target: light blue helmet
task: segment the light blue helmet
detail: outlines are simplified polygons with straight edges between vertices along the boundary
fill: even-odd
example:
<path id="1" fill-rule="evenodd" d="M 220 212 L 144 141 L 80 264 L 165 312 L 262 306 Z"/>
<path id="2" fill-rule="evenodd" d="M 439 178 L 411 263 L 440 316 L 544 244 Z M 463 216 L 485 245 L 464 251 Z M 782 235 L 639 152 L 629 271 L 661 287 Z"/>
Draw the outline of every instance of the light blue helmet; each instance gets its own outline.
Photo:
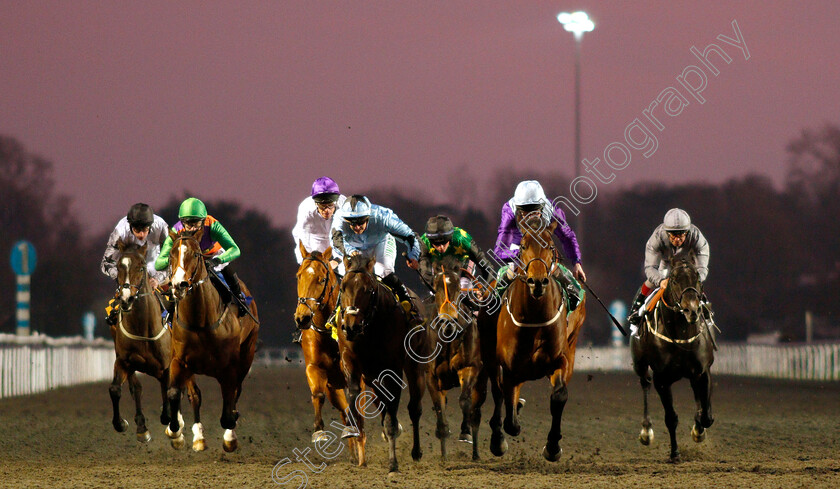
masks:
<path id="1" fill-rule="evenodd" d="M 341 218 L 347 221 L 363 221 L 370 217 L 371 213 L 371 204 L 368 198 L 363 195 L 353 195 L 345 201 L 341 208 Z"/>

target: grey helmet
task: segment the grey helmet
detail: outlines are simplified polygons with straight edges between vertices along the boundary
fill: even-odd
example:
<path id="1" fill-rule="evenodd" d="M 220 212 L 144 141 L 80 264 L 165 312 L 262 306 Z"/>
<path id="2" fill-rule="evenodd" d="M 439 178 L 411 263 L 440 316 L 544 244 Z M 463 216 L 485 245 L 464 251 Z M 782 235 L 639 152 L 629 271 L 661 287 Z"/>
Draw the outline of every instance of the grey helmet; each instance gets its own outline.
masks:
<path id="1" fill-rule="evenodd" d="M 673 208 L 668 211 L 665 216 L 663 221 L 665 230 L 669 232 L 676 231 L 681 231 L 686 232 L 690 230 L 691 224 L 691 220 L 689 214 L 684 210 L 677 208 Z"/>

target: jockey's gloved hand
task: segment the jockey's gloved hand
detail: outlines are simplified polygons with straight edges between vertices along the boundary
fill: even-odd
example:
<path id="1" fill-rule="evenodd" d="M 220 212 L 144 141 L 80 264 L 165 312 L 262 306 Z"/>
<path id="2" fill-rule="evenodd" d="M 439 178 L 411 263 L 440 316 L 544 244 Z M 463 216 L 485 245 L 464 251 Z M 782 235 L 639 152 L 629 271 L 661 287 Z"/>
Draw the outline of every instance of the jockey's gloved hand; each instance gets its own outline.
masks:
<path id="1" fill-rule="evenodd" d="M 214 268 L 214 269 L 218 266 L 222 264 L 222 263 L 218 258 L 214 257 L 206 260 L 206 265 L 210 268 Z"/>

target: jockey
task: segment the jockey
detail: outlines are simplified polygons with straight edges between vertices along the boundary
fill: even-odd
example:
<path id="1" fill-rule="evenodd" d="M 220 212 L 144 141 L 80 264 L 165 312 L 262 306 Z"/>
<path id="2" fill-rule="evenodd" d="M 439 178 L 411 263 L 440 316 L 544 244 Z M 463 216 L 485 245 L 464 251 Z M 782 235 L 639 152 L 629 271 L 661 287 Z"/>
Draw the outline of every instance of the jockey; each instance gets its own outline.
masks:
<path id="1" fill-rule="evenodd" d="M 423 322 L 410 296 L 408 290 L 394 272 L 396 257 L 396 246 L 388 239 L 389 234 L 404 243 L 408 247 L 407 262 L 408 266 L 416 270 L 419 266 L 420 247 L 416 235 L 391 209 L 371 204 L 368 198 L 362 195 L 353 195 L 344 202 L 339 213 L 339 219 L 335 219 L 332 226 L 333 251 L 340 256 L 348 256 L 359 253 L 376 258 L 375 273 L 382 278 L 382 282 L 396 293 L 402 306 L 409 315 L 410 321 L 414 326 Z"/>
<path id="2" fill-rule="evenodd" d="M 496 246 L 492 252 L 500 259 L 507 262 L 513 262 L 518 254 L 518 245 L 522 238 L 522 233 L 516 222 L 523 217 L 534 212 L 541 212 L 544 223 L 548 224 L 553 218 L 557 223 L 554 233 L 562 245 L 565 257 L 574 264 L 571 273 L 564 265 L 558 264 L 558 280 L 566 290 L 569 296 L 569 311 L 574 310 L 580 299 L 579 287 L 574 282 L 573 278 L 586 282 L 586 276 L 581 264 L 581 254 L 575 233 L 567 224 L 563 210 L 553 205 L 547 198 L 541 185 L 535 179 L 519 182 L 512 199 L 503 205 Z M 498 282 L 499 289 L 504 289 L 514 277 L 512 268 L 509 264 L 499 269 Z"/>
<path id="3" fill-rule="evenodd" d="M 446 216 L 438 215 L 428 219 L 424 233 L 420 238 L 421 253 L 419 263 L 421 276 L 429 285 L 433 284 L 434 272 L 434 265 L 441 261 L 444 256 L 454 255 L 460 259 L 465 268 L 470 259 L 479 271 L 478 275 L 482 278 L 492 277 L 492 271 L 487 268 L 487 261 L 484 254 L 469 233 L 458 227 L 454 227 L 453 222 Z M 461 289 L 469 289 L 471 285 L 468 277 L 461 275 Z"/>
<path id="4" fill-rule="evenodd" d="M 138 203 L 131 206 L 126 216 L 119 221 L 110 235 L 101 263 L 101 272 L 116 281 L 118 276 L 117 263 L 120 252 L 116 245 L 119 240 L 126 244 L 133 244 L 139 246 L 147 245 L 146 255 L 147 269 L 150 279 L 152 290 L 165 281 L 167 277 L 168 271 L 159 271 L 155 269 L 154 263 L 160 252 L 161 246 L 168 235 L 168 225 L 161 217 L 157 216 L 149 205 L 142 203 Z M 106 320 L 108 324 L 114 325 L 116 320 L 116 308 L 110 303 L 106 309 L 107 315 Z"/>
<path id="5" fill-rule="evenodd" d="M 708 274 L 708 265 L 710 254 L 708 242 L 698 228 L 692 224 L 688 213 L 678 208 L 673 208 L 667 212 L 662 223 L 655 230 L 647 242 L 645 252 L 645 271 L 647 279 L 637 292 L 632 304 L 628 320 L 632 325 L 637 326 L 641 323 L 642 315 L 637 313 L 645 301 L 646 297 L 658 287 L 664 287 L 668 271 L 667 267 L 671 257 L 692 257 L 697 269 L 701 283 L 705 281 Z"/>
<path id="6" fill-rule="evenodd" d="M 220 222 L 208 214 L 203 202 L 195 198 L 186 198 L 179 207 L 179 221 L 171 228 L 179 234 L 183 231 L 194 232 L 204 228 L 204 232 L 200 241 L 202 253 L 206 260 L 206 265 L 221 273 L 232 294 L 240 299 L 235 301 L 238 307 L 239 317 L 244 316 L 247 312 L 238 277 L 230 262 L 240 256 L 240 249 Z M 169 255 L 174 241 L 168 236 L 155 263 L 156 270 L 166 270 L 169 265 Z"/>
<path id="7" fill-rule="evenodd" d="M 298 265 L 303 262 L 298 243 L 302 242 L 305 248 L 311 252 L 315 251 L 324 252 L 331 244 L 331 230 L 336 210 L 344 204 L 345 197 L 340 194 L 339 188 L 335 181 L 325 176 L 317 179 L 312 185 L 311 196 L 303 200 L 298 207 L 297 220 L 292 232 L 295 242 L 295 253 Z M 340 260 L 333 259 L 330 264 L 334 269 L 340 265 Z"/>

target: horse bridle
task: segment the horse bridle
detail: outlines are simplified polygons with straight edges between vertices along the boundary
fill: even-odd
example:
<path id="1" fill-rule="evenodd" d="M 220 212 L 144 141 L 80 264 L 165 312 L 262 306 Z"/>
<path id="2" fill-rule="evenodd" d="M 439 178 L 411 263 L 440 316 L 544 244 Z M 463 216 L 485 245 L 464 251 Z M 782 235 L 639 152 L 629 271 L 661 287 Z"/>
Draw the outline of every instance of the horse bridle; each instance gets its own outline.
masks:
<path id="1" fill-rule="evenodd" d="M 558 255 L 558 252 L 555 246 L 552 244 L 550 248 L 553 257 L 552 261 L 553 263 L 549 265 L 546 261 L 539 257 L 533 258 L 526 263 L 522 268 L 522 272 L 516 276 L 518 280 L 527 281 L 527 272 L 530 266 L 533 262 L 538 261 L 544 265 L 549 275 L 553 272 Z"/>
<path id="2" fill-rule="evenodd" d="M 662 303 L 665 307 L 672 311 L 679 312 L 686 312 L 679 306 L 686 292 L 693 291 L 697 294 L 699 298 L 702 298 L 702 294 L 697 288 L 693 286 L 689 286 L 682 289 L 676 301 L 673 306 L 668 304 L 663 293 Z M 681 265 L 674 267 L 669 275 L 672 276 L 674 271 L 679 270 L 685 268 L 691 269 L 688 264 L 681 264 Z M 669 280 L 669 285 L 671 283 Z"/>
<path id="3" fill-rule="evenodd" d="M 188 286 L 184 293 L 184 297 L 191 292 L 193 288 L 198 287 L 209 279 L 209 272 L 206 277 L 197 282 L 193 282 L 199 272 L 200 267 L 196 266 L 192 276 L 187 281 Z M 177 241 L 188 240 L 198 242 L 192 235 L 180 235 L 173 242 L 173 250 Z M 203 258 L 203 254 L 200 252 L 194 252 L 194 256 L 198 258 Z M 180 299 L 173 297 L 177 303 Z"/>
<path id="4" fill-rule="evenodd" d="M 119 285 L 117 289 L 117 293 L 120 297 L 120 310 L 126 312 L 131 312 L 134 300 L 135 300 L 141 297 L 152 295 L 152 292 L 140 293 L 146 281 L 148 275 L 148 271 L 144 263 L 143 270 L 143 274 L 138 285 L 131 284 L 130 282 Z M 127 300 L 122 300 L 121 291 L 128 288 L 129 290 L 136 289 L 138 293 L 131 294 Z M 125 304 L 129 304 L 127 308 Z"/>
<path id="5" fill-rule="evenodd" d="M 309 305 L 309 301 L 313 301 L 316 307 L 321 307 L 325 298 L 327 297 L 331 297 L 334 290 L 337 284 L 337 280 L 330 283 L 329 277 L 332 270 L 329 264 L 314 256 L 310 255 L 302 261 L 313 261 L 317 262 L 323 266 L 327 272 L 326 282 L 322 291 L 319 297 L 298 297 L 298 303 L 306 306 L 314 316 L 316 311 Z"/>
<path id="6" fill-rule="evenodd" d="M 375 276 L 366 270 L 348 270 L 345 275 L 345 279 L 352 273 L 360 273 L 371 277 L 374 284 L 370 302 L 372 305 L 359 322 L 358 327 L 359 330 L 354 334 L 358 335 L 363 334 L 372 317 L 374 317 L 378 309 L 378 292 L 380 283 Z M 357 315 L 359 311 L 358 308 L 352 307 L 348 307 L 341 312 L 345 315 Z M 342 321 L 342 328 L 346 329 L 344 325 L 346 321 Z"/>

